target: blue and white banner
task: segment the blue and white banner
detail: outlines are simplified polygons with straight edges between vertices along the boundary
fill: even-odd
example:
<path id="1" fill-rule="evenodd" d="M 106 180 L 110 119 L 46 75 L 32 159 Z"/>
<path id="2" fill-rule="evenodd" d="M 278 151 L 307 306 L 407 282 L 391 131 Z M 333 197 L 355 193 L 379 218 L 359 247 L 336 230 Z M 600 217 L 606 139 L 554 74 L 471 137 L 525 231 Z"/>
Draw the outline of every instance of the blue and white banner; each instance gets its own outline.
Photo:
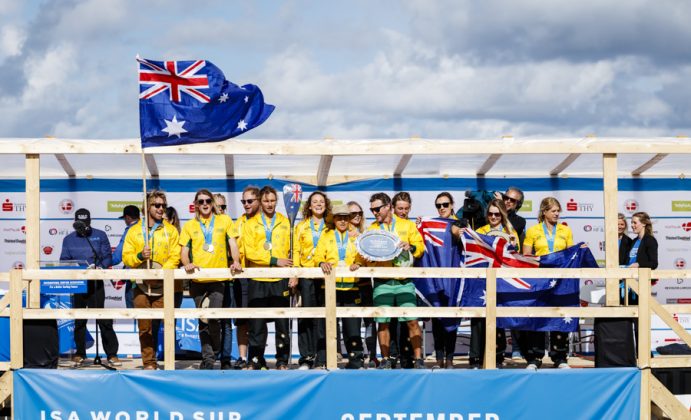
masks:
<path id="1" fill-rule="evenodd" d="M 23 419 L 179 420 L 302 419 L 375 420 L 489 420 L 557 418 L 566 419 L 600 418 L 639 419 L 640 373 L 636 368 L 608 369 L 556 370 L 535 372 L 519 370 L 465 371 L 275 371 L 116 371 L 81 371 L 21 370 L 14 372 L 14 416 Z"/>

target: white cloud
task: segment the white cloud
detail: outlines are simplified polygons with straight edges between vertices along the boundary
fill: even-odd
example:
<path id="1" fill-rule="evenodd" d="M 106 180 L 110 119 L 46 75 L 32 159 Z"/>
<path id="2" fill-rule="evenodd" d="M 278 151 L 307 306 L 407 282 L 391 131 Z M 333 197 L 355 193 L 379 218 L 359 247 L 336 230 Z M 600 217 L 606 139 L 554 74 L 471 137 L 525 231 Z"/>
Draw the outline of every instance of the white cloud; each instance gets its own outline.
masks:
<path id="1" fill-rule="evenodd" d="M 26 33 L 17 26 L 7 24 L 0 29 L 0 62 L 7 57 L 17 56 L 21 53 L 22 47 L 26 39 Z"/>

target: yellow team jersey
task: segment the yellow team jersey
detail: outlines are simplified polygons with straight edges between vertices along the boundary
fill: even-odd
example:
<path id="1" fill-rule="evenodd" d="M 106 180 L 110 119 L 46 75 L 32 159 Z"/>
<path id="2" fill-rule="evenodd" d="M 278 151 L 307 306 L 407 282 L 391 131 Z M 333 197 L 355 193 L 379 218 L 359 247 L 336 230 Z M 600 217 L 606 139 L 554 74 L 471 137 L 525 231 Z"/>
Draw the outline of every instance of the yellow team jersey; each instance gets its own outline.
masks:
<path id="1" fill-rule="evenodd" d="M 523 249 L 527 246 L 532 247 L 533 253 L 534 255 L 539 256 L 545 255 L 550 253 L 547 239 L 545 235 L 543 227 L 544 223 L 540 223 L 531 227 L 527 230 L 523 244 Z M 557 224 L 555 234 L 553 252 L 560 251 L 565 249 L 573 245 L 573 238 L 571 229 L 569 227 L 562 224 Z"/>
<path id="2" fill-rule="evenodd" d="M 180 261 L 180 254 L 179 235 L 177 229 L 166 221 L 163 221 L 149 237 L 149 245 L 152 252 L 152 256 L 151 260 L 160 264 L 163 269 L 177 269 Z M 128 230 L 123 247 L 122 259 L 124 264 L 131 268 L 139 268 L 144 262 L 141 257 L 141 253 L 144 248 L 144 234 L 142 230 L 142 219 Z"/>
<path id="3" fill-rule="evenodd" d="M 293 240 L 293 258 L 295 267 L 315 267 L 314 256 L 316 246 L 314 243 L 311 219 L 303 220 L 295 226 Z M 326 228 L 324 222 L 319 222 L 314 224 L 314 228 L 317 233 L 317 237 L 321 237 L 325 231 Z"/>
<path id="4" fill-rule="evenodd" d="M 265 227 L 261 216 L 264 214 L 260 211 L 256 215 L 249 219 L 243 224 L 241 238 L 243 253 L 246 263 L 246 267 L 250 268 L 257 267 L 267 267 L 274 266 L 277 258 L 288 258 L 290 249 L 290 222 L 286 217 L 279 213 L 275 213 L 275 221 L 269 235 L 271 239 L 271 245 L 270 249 L 266 249 L 265 244 L 267 243 Z M 258 278 L 253 280 L 260 281 L 273 282 L 281 280 L 280 278 Z M 271 227 L 271 219 L 266 218 L 267 227 Z"/>
<path id="5" fill-rule="evenodd" d="M 239 236 L 237 239 L 238 246 L 240 253 L 240 262 L 243 267 L 246 267 L 245 256 L 244 258 L 243 248 L 241 244 L 242 238 L 242 230 L 244 223 L 248 220 L 247 216 L 244 212 L 235 222 L 235 225 Z"/>
<path id="6" fill-rule="evenodd" d="M 425 251 L 424 241 L 416 226 L 415 222 L 407 219 L 402 219 L 392 213 L 392 220 L 391 224 L 385 224 L 382 226 L 376 221 L 369 226 L 367 230 L 377 230 L 381 229 L 391 231 L 397 235 L 401 241 L 409 243 L 410 245 L 414 247 L 413 257 L 418 258 L 422 256 Z M 371 261 L 364 264 L 371 267 L 393 267 L 393 261 L 372 262 Z"/>
<path id="7" fill-rule="evenodd" d="M 475 230 L 477 233 L 486 235 L 487 234 L 492 230 L 489 224 L 487 224 Z M 511 229 L 509 233 L 509 235 L 514 236 L 516 239 L 516 250 L 520 252 L 520 243 L 519 236 L 515 230 L 516 229 Z M 499 230 L 503 232 L 505 232 L 504 228 L 502 226 Z"/>
<path id="8" fill-rule="evenodd" d="M 222 215 L 215 215 L 208 219 L 199 219 L 195 218 L 187 221 L 182 228 L 179 242 L 181 246 L 189 248 L 190 256 L 190 261 L 202 268 L 228 268 L 228 238 L 238 238 L 238 233 L 232 219 L 228 216 L 224 214 Z M 210 247 L 206 246 L 205 236 L 202 227 L 202 223 L 206 230 L 210 228 L 212 220 L 214 225 L 211 234 L 211 242 Z M 195 282 L 208 282 L 229 280 L 227 278 L 222 278 L 218 279 L 194 279 Z M 208 252 L 205 248 L 209 248 Z"/>
<path id="9" fill-rule="evenodd" d="M 347 234 L 347 232 L 342 234 L 336 230 L 328 230 L 324 232 L 321 237 L 316 248 L 313 259 L 315 266 L 323 262 L 327 262 L 335 266 L 339 266 L 349 267 L 357 261 L 358 253 L 355 244 L 355 238 Z M 336 278 L 336 286 L 337 290 L 358 290 L 358 278 L 350 277 Z M 345 257 L 343 261 L 339 261 L 339 244 L 345 244 Z"/>

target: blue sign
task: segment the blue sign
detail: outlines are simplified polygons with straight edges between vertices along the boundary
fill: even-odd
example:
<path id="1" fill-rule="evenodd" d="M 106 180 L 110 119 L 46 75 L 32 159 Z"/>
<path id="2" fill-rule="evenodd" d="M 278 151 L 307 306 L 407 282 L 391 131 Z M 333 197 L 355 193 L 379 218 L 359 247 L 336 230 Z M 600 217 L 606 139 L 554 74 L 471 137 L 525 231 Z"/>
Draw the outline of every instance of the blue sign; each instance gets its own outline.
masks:
<path id="1" fill-rule="evenodd" d="M 636 368 L 606 369 L 548 370 L 535 372 L 522 370 L 354 371 L 153 371 L 118 371 L 20 370 L 14 372 L 14 418 L 29 419 L 121 419 L 196 420 L 285 419 L 390 420 L 468 420 L 490 420 L 558 418 L 562 420 L 592 418 L 639 419 L 640 373 Z"/>
<path id="2" fill-rule="evenodd" d="M 87 280 L 40 280 L 40 292 L 47 294 L 62 294 L 87 293 L 88 289 Z M 69 262 L 67 263 L 51 263 L 51 265 L 42 265 L 40 269 L 49 270 L 53 270 L 57 269 L 66 270 L 81 270 L 87 267 L 86 263 L 80 264 L 79 265 Z"/>

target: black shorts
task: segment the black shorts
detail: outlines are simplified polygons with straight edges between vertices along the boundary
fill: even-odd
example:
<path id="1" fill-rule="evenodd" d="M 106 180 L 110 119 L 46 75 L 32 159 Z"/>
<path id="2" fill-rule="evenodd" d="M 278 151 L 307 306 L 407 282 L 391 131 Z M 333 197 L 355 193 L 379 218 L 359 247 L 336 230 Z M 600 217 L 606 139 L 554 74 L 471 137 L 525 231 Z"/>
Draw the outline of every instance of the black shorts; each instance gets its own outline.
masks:
<path id="1" fill-rule="evenodd" d="M 237 308 L 248 308 L 248 285 L 249 279 L 245 278 L 240 279 L 235 279 L 233 283 L 233 287 L 235 302 Z M 246 319 L 239 318 L 234 320 L 236 326 L 242 325 L 246 325 L 249 321 Z"/>

